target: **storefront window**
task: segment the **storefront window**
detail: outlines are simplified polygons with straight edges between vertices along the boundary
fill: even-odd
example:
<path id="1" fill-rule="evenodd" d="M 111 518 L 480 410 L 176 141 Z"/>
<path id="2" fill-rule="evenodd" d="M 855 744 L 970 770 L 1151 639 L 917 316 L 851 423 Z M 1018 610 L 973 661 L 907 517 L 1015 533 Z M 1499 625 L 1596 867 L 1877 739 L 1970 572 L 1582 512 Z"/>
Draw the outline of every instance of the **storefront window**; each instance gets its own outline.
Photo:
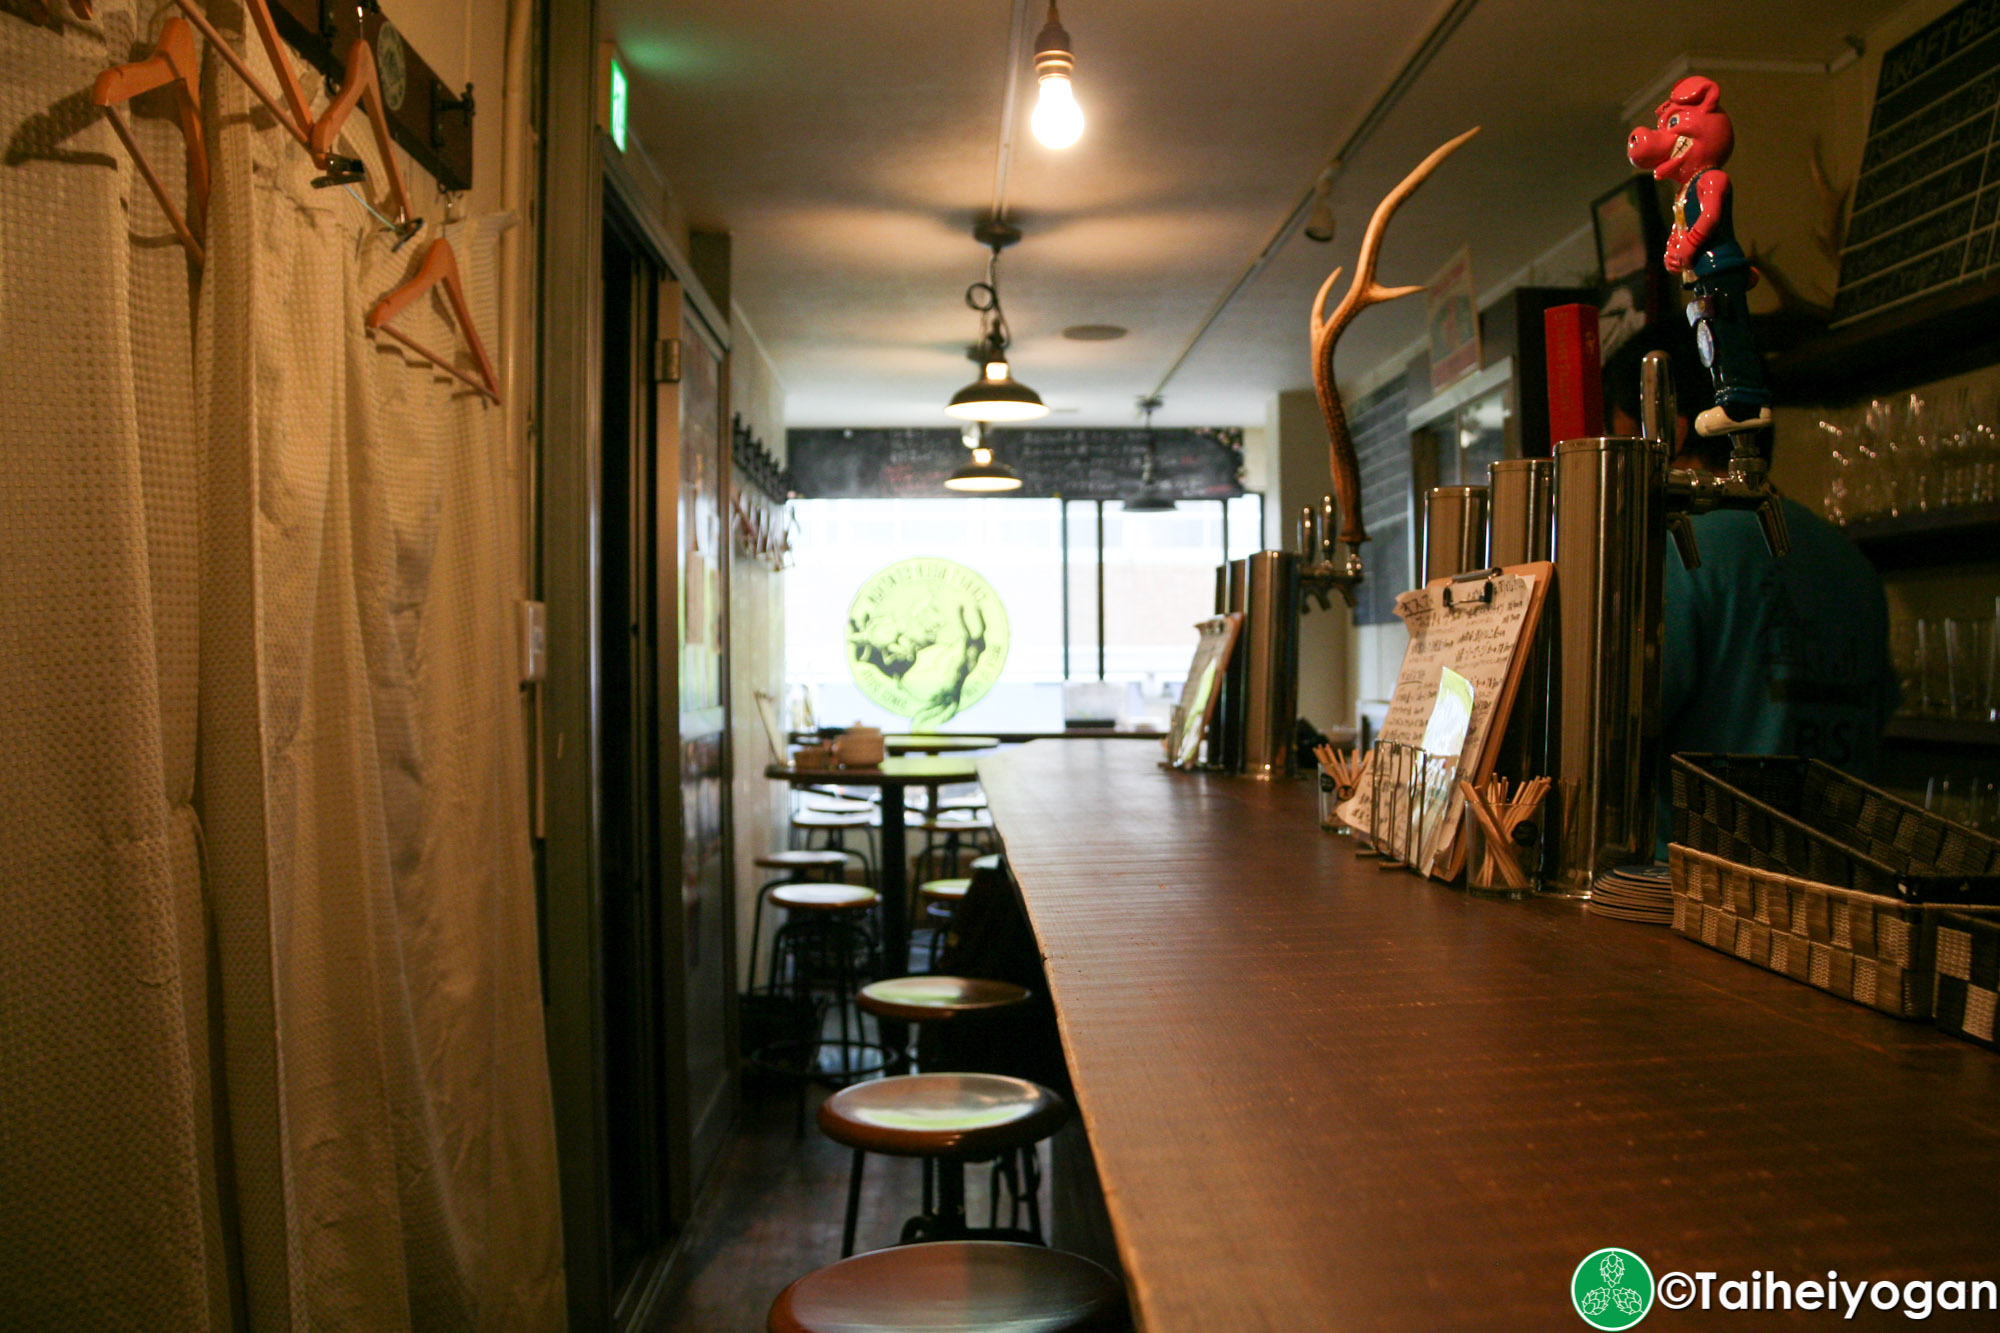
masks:
<path id="1" fill-rule="evenodd" d="M 1098 561 L 1100 506 L 1095 502 L 1028 499 L 808 500 L 793 503 L 799 529 L 786 591 L 786 661 L 792 699 L 810 698 L 817 721 L 839 725 L 860 721 L 898 731 L 911 725 L 864 694 L 850 670 L 850 611 L 862 586 L 889 566 L 922 555 L 953 561 L 979 574 L 1003 603 L 1009 629 L 1006 663 L 993 687 L 943 726 L 969 732 L 1061 731 L 1064 724 L 1064 683 L 1100 680 L 1099 587 L 1103 588 L 1102 680 L 1125 687 L 1114 692 L 1120 723 L 1163 722 L 1196 646 L 1194 622 L 1212 613 L 1216 567 L 1223 560 L 1225 516 L 1230 559 L 1261 548 L 1261 497 L 1247 494 L 1227 501 L 1186 501 L 1166 513 L 1127 513 L 1117 501 L 1102 504 L 1102 563 Z M 1069 597 L 1065 608 L 1065 536 Z"/>

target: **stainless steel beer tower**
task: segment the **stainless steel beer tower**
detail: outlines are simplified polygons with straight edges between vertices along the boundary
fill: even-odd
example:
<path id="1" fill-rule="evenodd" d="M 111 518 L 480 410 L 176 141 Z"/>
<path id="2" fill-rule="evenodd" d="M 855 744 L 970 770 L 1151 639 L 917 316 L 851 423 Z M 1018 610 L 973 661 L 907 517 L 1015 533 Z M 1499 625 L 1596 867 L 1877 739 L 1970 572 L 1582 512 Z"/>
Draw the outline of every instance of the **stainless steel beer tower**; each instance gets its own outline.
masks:
<path id="1" fill-rule="evenodd" d="M 1655 826 L 1654 798 L 1658 765 L 1660 645 L 1667 458 L 1664 442 L 1625 438 L 1584 438 L 1558 443 L 1555 460 L 1555 554 L 1560 623 L 1556 642 L 1555 792 L 1559 847 L 1554 889 L 1577 896 L 1588 892 L 1599 874 L 1617 865 L 1651 860 Z"/>
<path id="2" fill-rule="evenodd" d="M 1418 582 L 1420 587 L 1433 579 L 1487 567 L 1488 488 L 1483 486 L 1456 485 L 1431 488 L 1426 495 L 1423 565 Z"/>
<path id="3" fill-rule="evenodd" d="M 1489 561 L 1493 566 L 1507 566 L 1553 559 L 1553 494 L 1555 462 L 1549 458 L 1500 460 L 1489 465 L 1490 486 Z"/>
<path id="4" fill-rule="evenodd" d="M 1502 567 L 1553 560 L 1555 461 L 1551 458 L 1499 460 L 1490 466 L 1489 563 Z M 1552 588 L 1545 596 L 1536 640 L 1515 700 L 1496 766 L 1498 774 L 1516 781 L 1556 772 L 1552 744 L 1555 643 L 1557 637 L 1559 588 Z M 1544 836 L 1530 871 L 1544 881 L 1553 867 L 1554 841 Z M 1550 801 L 1535 823 L 1540 831 L 1554 828 L 1549 817 L 1556 804 Z"/>
<path id="5" fill-rule="evenodd" d="M 1685 566 L 1694 570 L 1700 562 L 1691 516 L 1717 509 L 1754 511 L 1772 556 L 1782 558 L 1789 547 L 1784 515 L 1750 433 L 1736 433 L 1727 475 L 1668 468 L 1678 431 L 1667 356 L 1656 350 L 1642 360 L 1643 439 L 1599 438 L 1564 441 L 1556 446 L 1555 559 L 1558 569 L 1555 757 L 1560 827 L 1559 862 L 1553 887 L 1568 894 L 1588 893 L 1597 875 L 1620 864 L 1652 861 L 1659 771 L 1664 545 L 1670 531 Z"/>
<path id="6" fill-rule="evenodd" d="M 1287 777 L 1295 773 L 1293 753 L 1297 711 L 1299 588 L 1297 555 L 1279 550 L 1264 550 L 1232 564 L 1231 590 L 1234 595 L 1236 565 L 1244 567 L 1245 615 L 1236 654 L 1242 661 L 1240 773 L 1263 779 Z"/>

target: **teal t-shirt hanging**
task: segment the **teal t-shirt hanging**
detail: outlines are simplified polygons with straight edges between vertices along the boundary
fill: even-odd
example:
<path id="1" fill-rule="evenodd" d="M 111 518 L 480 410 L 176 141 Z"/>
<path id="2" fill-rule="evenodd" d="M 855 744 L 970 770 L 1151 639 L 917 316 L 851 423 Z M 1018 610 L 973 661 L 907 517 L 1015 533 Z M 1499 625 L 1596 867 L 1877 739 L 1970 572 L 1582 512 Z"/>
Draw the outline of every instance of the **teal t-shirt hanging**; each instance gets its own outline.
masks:
<path id="1" fill-rule="evenodd" d="M 1887 648 L 1887 609 L 1880 576 L 1847 538 L 1818 515 L 1790 499 L 1782 501 L 1792 549 L 1782 561 L 1770 556 L 1753 513 L 1719 510 L 1693 519 L 1702 565 L 1689 572 L 1670 542 L 1665 555 L 1662 691 L 1662 753 L 1705 752 L 1794 755 L 1820 759 L 1865 779 L 1874 775 L 1883 725 L 1896 706 L 1899 691 Z M 1671 833 L 1671 787 L 1662 772 L 1657 855 L 1664 860 Z"/>

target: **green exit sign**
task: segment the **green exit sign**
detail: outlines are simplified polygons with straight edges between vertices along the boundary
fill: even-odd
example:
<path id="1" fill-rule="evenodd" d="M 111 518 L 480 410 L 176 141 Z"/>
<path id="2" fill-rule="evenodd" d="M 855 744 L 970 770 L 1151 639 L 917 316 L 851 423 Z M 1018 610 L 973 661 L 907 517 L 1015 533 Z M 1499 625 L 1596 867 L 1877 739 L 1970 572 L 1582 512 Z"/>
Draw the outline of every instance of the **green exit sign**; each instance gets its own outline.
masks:
<path id="1" fill-rule="evenodd" d="M 615 145 L 622 152 L 626 149 L 629 87 L 626 73 L 618 59 L 614 55 L 609 62 L 609 89 L 608 128 Z"/>

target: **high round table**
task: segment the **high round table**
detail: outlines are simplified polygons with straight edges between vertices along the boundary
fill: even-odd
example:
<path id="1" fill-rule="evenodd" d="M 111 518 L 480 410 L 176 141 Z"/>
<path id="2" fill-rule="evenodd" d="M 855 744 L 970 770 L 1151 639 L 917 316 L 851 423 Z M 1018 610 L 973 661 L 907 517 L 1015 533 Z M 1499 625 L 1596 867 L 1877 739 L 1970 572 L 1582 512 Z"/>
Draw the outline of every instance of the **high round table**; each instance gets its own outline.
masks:
<path id="1" fill-rule="evenodd" d="M 893 967 L 899 972 L 908 957 L 907 899 L 908 895 L 904 789 L 913 786 L 933 787 L 976 780 L 976 758 L 967 754 L 890 756 L 874 767 L 839 767 L 801 768 L 787 764 L 771 764 L 765 769 L 766 778 L 788 782 L 794 787 L 826 784 L 873 787 L 882 790 L 880 891 L 883 903 L 885 948 Z"/>

